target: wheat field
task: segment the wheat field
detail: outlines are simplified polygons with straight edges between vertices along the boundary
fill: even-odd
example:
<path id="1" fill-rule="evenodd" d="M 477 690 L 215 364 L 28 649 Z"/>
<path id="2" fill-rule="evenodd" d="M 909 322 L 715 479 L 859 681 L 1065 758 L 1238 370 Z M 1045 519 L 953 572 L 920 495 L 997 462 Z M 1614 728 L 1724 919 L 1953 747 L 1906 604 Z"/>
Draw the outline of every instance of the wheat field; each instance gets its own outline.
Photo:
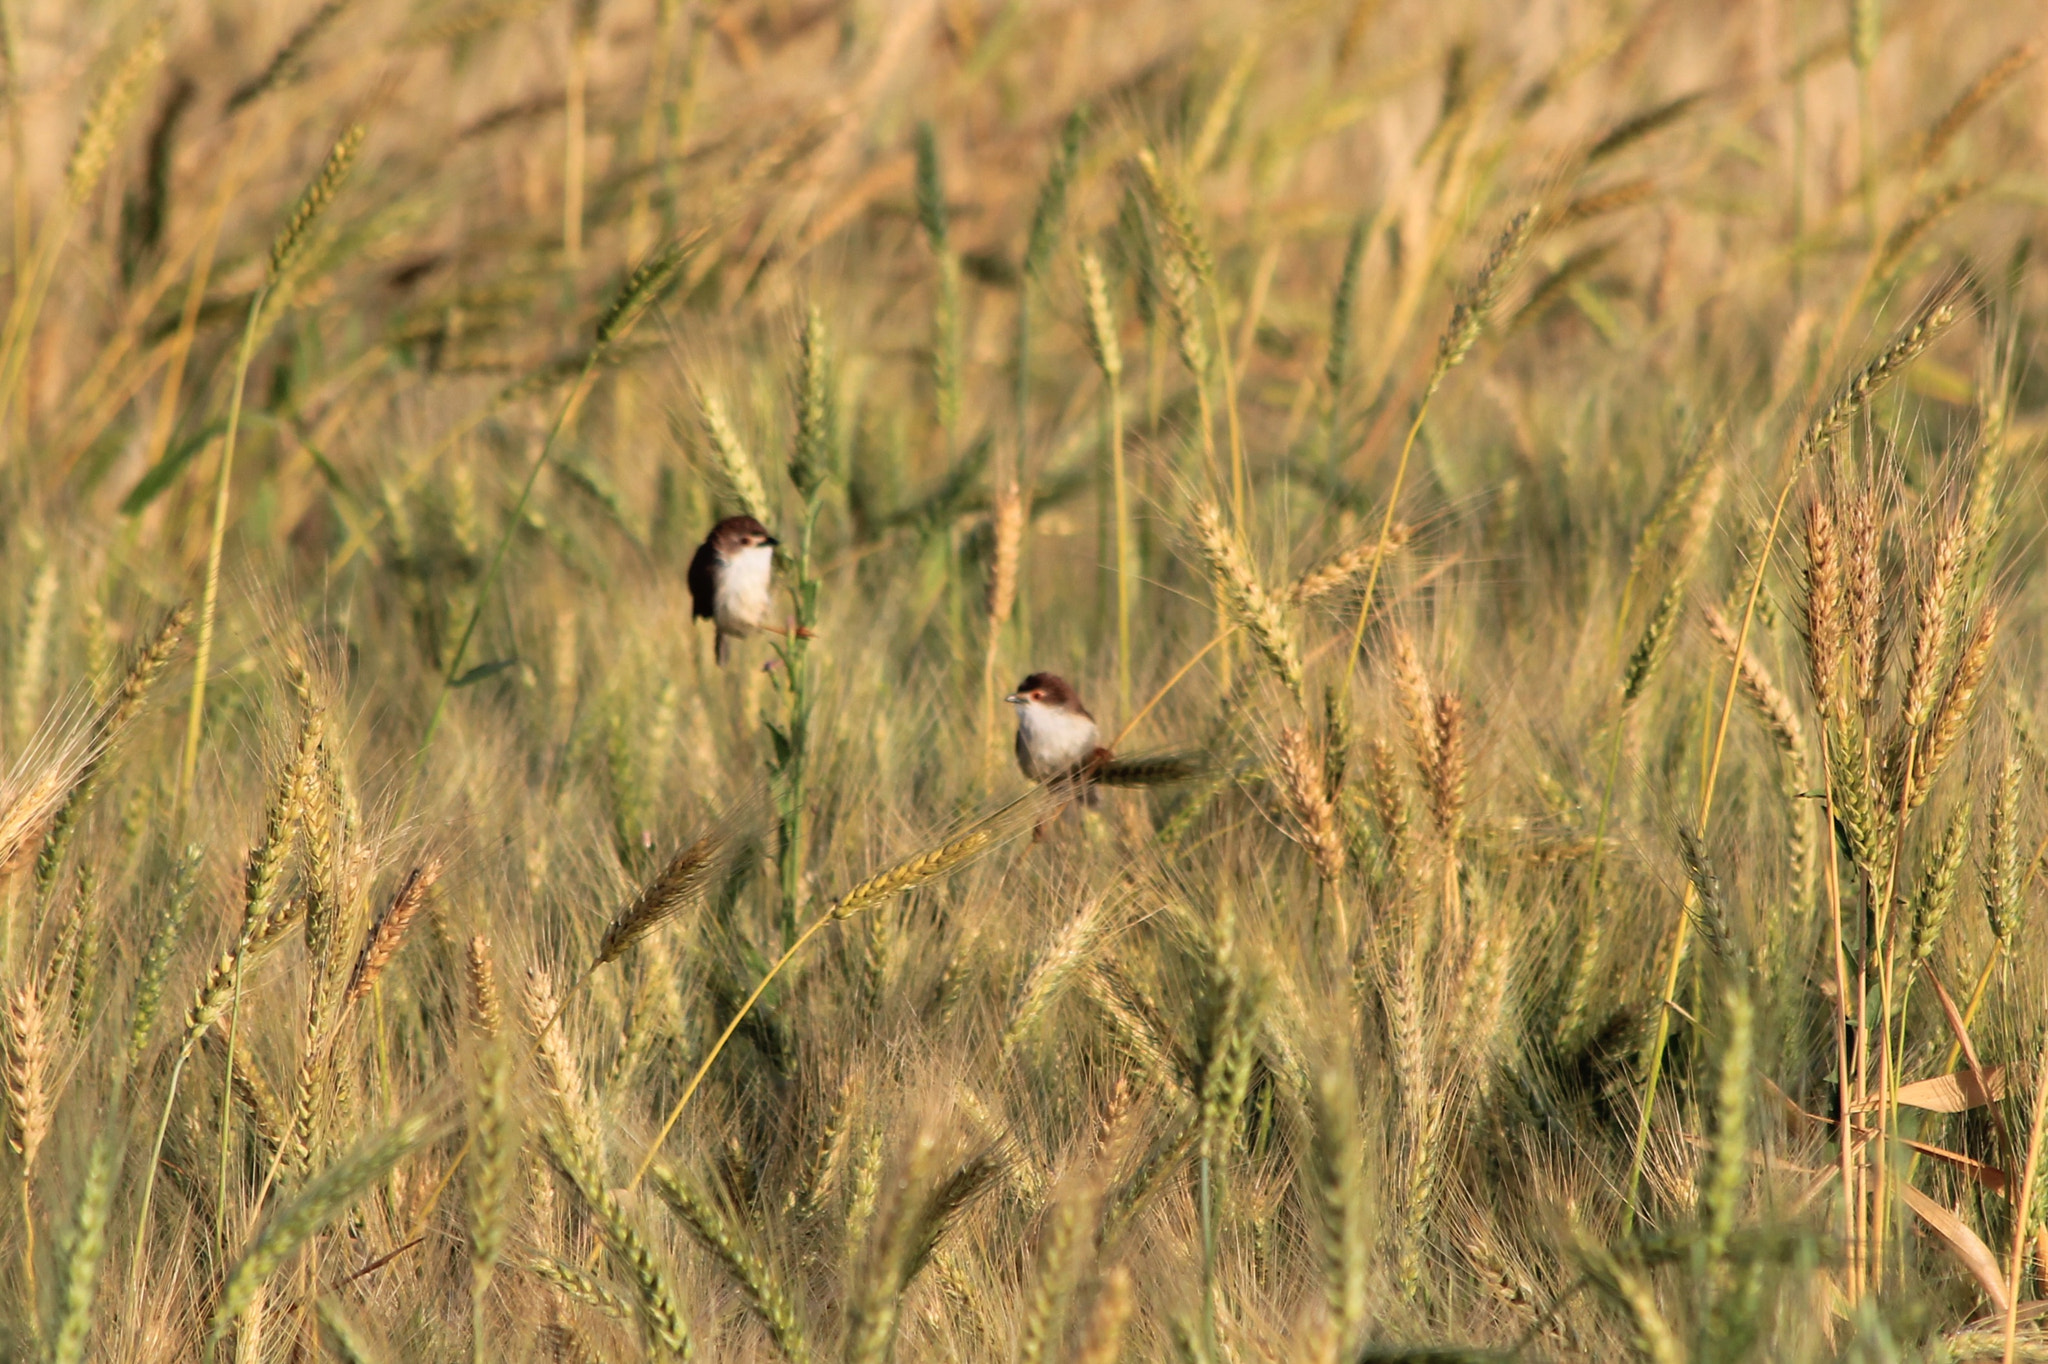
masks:
<path id="1" fill-rule="evenodd" d="M 2048 1361 L 2048 752 L 2045 288 L 2032 246 L 2048 220 L 2048 93 L 2038 9 L 2022 3 L 1301 0 L 3 0 L 6 189 L 0 294 L 0 1356 L 22 1360 L 887 1361 Z M 684 574 L 712 523 L 741 512 L 779 536 L 773 620 L 719 667 Z M 1102 727 L 1092 803 L 1018 775 L 1007 692 L 1037 670 L 1071 678 Z"/>

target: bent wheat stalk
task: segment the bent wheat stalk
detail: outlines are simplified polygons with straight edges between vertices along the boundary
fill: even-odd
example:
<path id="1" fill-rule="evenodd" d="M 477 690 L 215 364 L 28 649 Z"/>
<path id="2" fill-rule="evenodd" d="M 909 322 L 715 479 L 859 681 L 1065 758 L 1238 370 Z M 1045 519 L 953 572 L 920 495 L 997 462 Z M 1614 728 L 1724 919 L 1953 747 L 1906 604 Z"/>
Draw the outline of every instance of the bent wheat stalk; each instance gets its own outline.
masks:
<path id="1" fill-rule="evenodd" d="M 729 1021 L 670 1110 L 626 1186 L 628 1192 L 637 1189 L 658 1156 L 661 1147 L 729 1041 L 775 979 L 815 936 L 832 924 L 872 908 L 915 887 L 945 875 L 976 858 L 994 843 L 996 836 L 990 824 L 1033 797 L 1028 794 L 1009 803 L 962 836 L 901 863 L 859 885 L 824 910 L 771 965 Z"/>

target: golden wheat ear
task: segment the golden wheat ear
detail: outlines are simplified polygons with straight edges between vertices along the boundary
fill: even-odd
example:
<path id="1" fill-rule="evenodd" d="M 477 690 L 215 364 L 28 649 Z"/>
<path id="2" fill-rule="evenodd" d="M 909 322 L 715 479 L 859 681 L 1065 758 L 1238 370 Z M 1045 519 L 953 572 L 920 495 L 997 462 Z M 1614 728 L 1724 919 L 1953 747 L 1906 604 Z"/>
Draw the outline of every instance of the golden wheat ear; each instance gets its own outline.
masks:
<path id="1" fill-rule="evenodd" d="M 1192 780 L 1213 769 L 1215 764 L 1212 755 L 1195 751 L 1176 751 L 1120 758 L 1103 753 L 1092 773 L 1094 781 L 1102 785 L 1127 788 L 1169 785 Z"/>

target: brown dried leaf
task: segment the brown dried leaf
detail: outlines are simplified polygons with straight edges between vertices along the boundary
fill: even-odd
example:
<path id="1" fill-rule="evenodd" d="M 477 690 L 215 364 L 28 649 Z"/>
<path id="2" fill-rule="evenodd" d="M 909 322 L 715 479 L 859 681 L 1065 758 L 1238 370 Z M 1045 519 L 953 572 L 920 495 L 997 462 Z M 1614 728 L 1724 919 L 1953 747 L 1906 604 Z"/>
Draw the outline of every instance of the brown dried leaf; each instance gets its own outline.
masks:
<path id="1" fill-rule="evenodd" d="M 1979 1236 L 1951 1211 L 1912 1186 L 1901 1183 L 1901 1193 L 1908 1205 L 1942 1241 L 1977 1282 L 1981 1290 L 2000 1312 L 2005 1311 L 2009 1300 L 2004 1275 L 1994 1255 Z"/>
<path id="2" fill-rule="evenodd" d="M 2005 1067 L 1997 1067 L 1978 1073 L 1966 1070 L 1912 1082 L 1899 1088 L 1894 1097 L 1898 1104 L 1933 1112 L 1956 1113 L 1983 1106 L 2003 1098 L 2005 1091 Z M 1858 1111 L 1868 1111 L 1877 1107 L 1882 1098 L 1874 1097 L 1858 1107 Z"/>

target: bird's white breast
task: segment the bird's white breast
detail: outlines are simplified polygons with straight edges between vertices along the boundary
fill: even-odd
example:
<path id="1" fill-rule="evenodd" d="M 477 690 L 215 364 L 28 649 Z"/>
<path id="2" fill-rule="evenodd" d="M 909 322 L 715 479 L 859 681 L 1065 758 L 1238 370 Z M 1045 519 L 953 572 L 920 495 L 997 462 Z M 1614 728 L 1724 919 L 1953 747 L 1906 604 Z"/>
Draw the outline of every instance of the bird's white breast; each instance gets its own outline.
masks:
<path id="1" fill-rule="evenodd" d="M 1098 745 L 1098 729 L 1092 718 L 1064 709 L 1032 702 L 1019 706 L 1019 753 L 1027 777 L 1041 781 L 1071 773 L 1091 756 Z"/>
<path id="2" fill-rule="evenodd" d="M 735 556 L 723 559 L 714 604 L 717 626 L 728 634 L 747 633 L 762 626 L 770 610 L 773 546 L 751 546 Z"/>

